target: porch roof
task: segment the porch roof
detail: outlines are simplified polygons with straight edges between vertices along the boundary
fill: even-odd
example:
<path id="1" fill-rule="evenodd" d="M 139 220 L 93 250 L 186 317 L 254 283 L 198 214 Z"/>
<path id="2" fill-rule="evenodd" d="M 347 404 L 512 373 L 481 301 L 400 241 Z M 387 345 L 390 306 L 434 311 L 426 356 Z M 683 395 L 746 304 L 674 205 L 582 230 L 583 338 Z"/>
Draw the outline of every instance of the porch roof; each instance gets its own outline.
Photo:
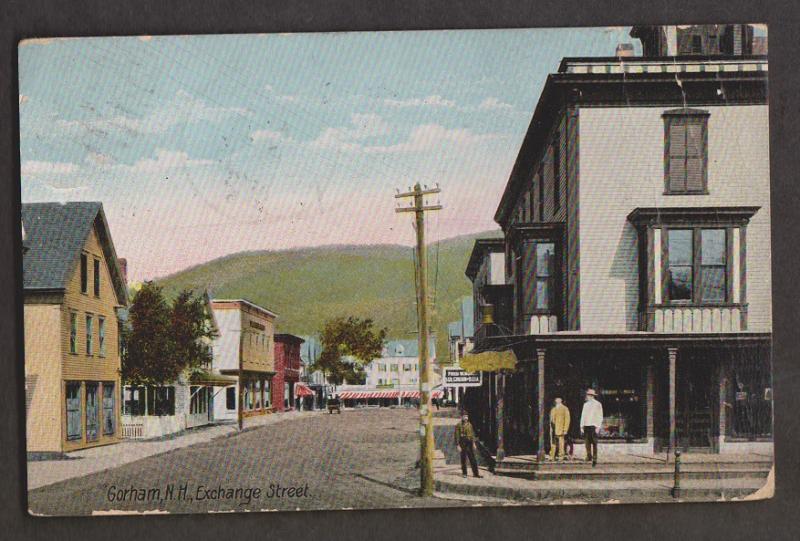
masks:
<path id="1" fill-rule="evenodd" d="M 599 334 L 565 331 L 556 333 L 533 335 L 515 335 L 486 337 L 478 343 L 472 352 L 513 350 L 519 360 L 534 358 L 538 349 L 601 349 L 605 350 L 620 349 L 651 349 L 673 347 L 714 348 L 770 347 L 772 335 L 768 332 L 708 333 L 673 333 L 633 332 L 613 334 Z"/>

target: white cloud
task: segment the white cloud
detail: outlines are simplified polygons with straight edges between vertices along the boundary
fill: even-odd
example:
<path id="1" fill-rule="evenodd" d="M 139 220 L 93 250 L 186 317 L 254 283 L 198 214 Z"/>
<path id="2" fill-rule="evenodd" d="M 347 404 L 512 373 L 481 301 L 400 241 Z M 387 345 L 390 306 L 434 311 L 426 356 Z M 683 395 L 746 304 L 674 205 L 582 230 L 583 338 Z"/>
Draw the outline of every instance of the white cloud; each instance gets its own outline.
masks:
<path id="1" fill-rule="evenodd" d="M 207 122 L 218 123 L 234 116 L 247 116 L 251 113 L 246 108 L 214 106 L 180 89 L 171 101 L 153 110 L 143 117 L 121 115 L 109 117 L 103 117 L 87 120 L 59 120 L 58 125 L 62 129 L 105 134 L 119 132 L 126 132 L 130 134 L 153 134 L 162 133 L 175 126 L 198 122 Z"/>
<path id="2" fill-rule="evenodd" d="M 374 146 L 363 148 L 366 153 L 420 152 L 440 147 L 447 144 L 459 146 L 467 146 L 499 138 L 500 134 L 479 134 L 463 128 L 450 129 L 437 124 L 426 124 L 414 128 L 405 142 L 386 146 Z"/>
<path id="3" fill-rule="evenodd" d="M 412 98 L 404 100 L 399 100 L 388 98 L 384 100 L 384 104 L 394 107 L 421 107 L 425 106 L 432 107 L 439 107 L 452 108 L 457 105 L 454 101 L 446 99 L 439 95 L 431 95 L 424 98 Z"/>
<path id="4" fill-rule="evenodd" d="M 205 166 L 214 164 L 213 160 L 206 160 L 190 159 L 187 153 L 182 151 L 176 151 L 161 149 L 156 150 L 156 159 L 145 158 L 138 161 L 129 167 L 130 171 L 144 173 L 161 173 L 172 170 L 198 166 Z"/>
<path id="5" fill-rule="evenodd" d="M 52 162 L 28 160 L 21 163 L 21 174 L 24 176 L 32 175 L 34 176 L 39 175 L 43 176 L 48 175 L 67 175 L 77 171 L 77 165 L 67 162 Z"/>
<path id="6" fill-rule="evenodd" d="M 498 99 L 494 97 L 488 97 L 482 101 L 478 107 L 479 110 L 508 110 L 513 109 L 513 106 L 507 103 L 503 102 Z"/>
<path id="7" fill-rule="evenodd" d="M 348 127 L 326 128 L 310 145 L 317 148 L 326 148 L 344 151 L 355 151 L 363 148 L 360 142 L 367 138 L 388 135 L 391 129 L 388 123 L 379 115 L 368 113 L 353 113 L 351 117 L 352 126 Z"/>

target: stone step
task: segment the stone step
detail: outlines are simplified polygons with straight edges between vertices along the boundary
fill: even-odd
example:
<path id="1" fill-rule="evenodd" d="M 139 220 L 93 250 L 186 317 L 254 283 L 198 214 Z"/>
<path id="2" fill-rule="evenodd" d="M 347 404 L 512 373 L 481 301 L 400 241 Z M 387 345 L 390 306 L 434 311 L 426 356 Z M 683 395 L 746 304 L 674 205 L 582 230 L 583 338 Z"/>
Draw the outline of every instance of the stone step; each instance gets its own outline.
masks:
<path id="1" fill-rule="evenodd" d="M 576 459 L 568 461 L 548 461 L 538 462 L 534 460 L 523 460 L 512 457 L 502 461 L 498 466 L 507 469 L 536 470 L 560 470 L 564 469 L 577 470 L 593 470 L 591 463 L 581 459 Z M 769 458 L 740 461 L 713 460 L 699 461 L 682 461 L 682 468 L 702 467 L 712 469 L 717 469 L 744 465 L 768 469 L 773 465 L 773 461 Z M 674 460 L 668 463 L 661 460 L 633 460 L 627 457 L 619 457 L 609 456 L 602 458 L 598 464 L 604 467 L 613 466 L 626 467 L 665 467 L 674 468 Z"/>
<path id="2" fill-rule="evenodd" d="M 507 469 L 499 467 L 494 470 L 496 475 L 541 480 L 660 480 L 671 481 L 674 476 L 674 470 L 663 468 L 657 469 L 615 468 L 597 469 L 577 471 L 551 470 L 540 470 L 536 471 L 516 469 Z M 769 468 L 754 468 L 718 469 L 681 469 L 681 479 L 736 479 L 740 478 L 761 479 L 768 477 Z"/>
<path id="3" fill-rule="evenodd" d="M 497 477 L 486 478 L 489 474 L 485 474 L 484 479 L 461 478 L 454 476 L 439 476 L 436 480 L 436 490 L 440 492 L 534 503 L 558 503 L 564 500 L 595 502 L 612 501 L 643 502 L 666 501 L 676 501 L 671 494 L 671 483 L 660 481 L 596 481 L 574 480 L 527 481 L 511 478 L 505 478 L 507 482 L 498 481 Z M 765 484 L 764 479 L 733 479 L 712 481 L 704 480 L 687 480 L 683 483 L 680 497 L 677 501 L 694 501 L 742 498 L 755 492 Z"/>

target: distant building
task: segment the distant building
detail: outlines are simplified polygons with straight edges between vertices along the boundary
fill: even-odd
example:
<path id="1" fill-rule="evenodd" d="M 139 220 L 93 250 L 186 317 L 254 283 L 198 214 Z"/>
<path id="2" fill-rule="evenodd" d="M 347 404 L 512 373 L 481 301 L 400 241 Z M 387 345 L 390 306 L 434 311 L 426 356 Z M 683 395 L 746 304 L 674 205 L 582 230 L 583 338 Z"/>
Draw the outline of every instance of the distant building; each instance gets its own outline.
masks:
<path id="1" fill-rule="evenodd" d="M 393 340 L 386 343 L 381 357 L 374 360 L 365 367 L 365 385 L 340 385 L 337 390 L 340 398 L 344 399 L 346 405 L 382 405 L 409 404 L 420 399 L 419 385 L 420 369 L 418 340 Z M 431 338 L 429 348 L 429 357 L 432 363 L 436 359 L 435 339 Z M 434 373 L 434 379 L 430 387 L 438 386 L 439 381 L 438 374 Z M 436 390 L 434 396 L 442 396 L 442 391 Z"/>
<path id="2" fill-rule="evenodd" d="M 286 411 L 295 409 L 296 391 L 295 387 L 300 380 L 301 356 L 299 351 L 304 340 L 298 336 L 287 334 L 275 334 L 275 374 L 273 378 L 272 393 L 272 403 L 274 411 Z"/>
<path id="3" fill-rule="evenodd" d="M 318 370 L 313 370 L 313 366 L 319 358 L 321 351 L 321 344 L 316 336 L 302 336 L 303 342 L 300 346 L 301 368 L 300 380 L 311 392 L 310 396 L 302 390 L 303 409 L 316 409 L 324 406 L 328 396 L 330 386 L 327 382 L 323 373 Z"/>
<path id="4" fill-rule="evenodd" d="M 214 340 L 213 351 L 212 374 L 232 376 L 236 378 L 236 383 L 214 390 L 222 399 L 214 399 L 214 419 L 219 420 L 238 420 L 239 408 L 243 417 L 262 414 L 272 411 L 271 394 L 272 379 L 276 372 L 275 364 L 274 323 L 277 316 L 274 312 L 243 299 L 212 299 L 211 304 L 219 329 L 219 337 Z"/>
<path id="5" fill-rule="evenodd" d="M 442 382 L 444 378 L 444 369 L 460 367 L 460 361 L 464 354 L 472 350 L 474 343 L 475 315 L 474 298 L 466 295 L 459 300 L 460 319 L 448 324 L 448 358 L 437 359 L 437 371 Z M 445 398 L 459 403 L 459 394 L 456 388 L 443 388 Z"/>
<path id="6" fill-rule="evenodd" d="M 73 202 L 69 203 L 34 203 L 22 205 L 22 223 L 25 231 L 23 267 L 27 449 L 29 453 L 60 453 L 119 441 L 120 410 L 119 405 L 121 357 L 119 336 L 120 312 L 128 303 L 126 287 L 101 202 Z"/>

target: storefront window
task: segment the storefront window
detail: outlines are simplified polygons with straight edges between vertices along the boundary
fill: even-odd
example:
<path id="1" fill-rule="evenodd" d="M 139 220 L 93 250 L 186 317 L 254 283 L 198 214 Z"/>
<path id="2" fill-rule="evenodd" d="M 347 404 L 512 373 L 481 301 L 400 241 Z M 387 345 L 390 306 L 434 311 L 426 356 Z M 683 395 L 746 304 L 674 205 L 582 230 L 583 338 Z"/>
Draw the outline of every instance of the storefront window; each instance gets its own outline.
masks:
<path id="1" fill-rule="evenodd" d="M 256 380 L 254 389 L 255 401 L 255 409 L 261 409 L 262 401 L 262 391 L 261 380 Z"/>
<path id="2" fill-rule="evenodd" d="M 80 392 L 81 385 L 77 382 L 66 383 L 66 411 L 67 439 L 71 440 L 80 439 L 82 436 L 81 417 L 82 418 Z"/>
<path id="3" fill-rule="evenodd" d="M 171 416 L 175 414 L 175 394 L 173 386 L 166 386 L 162 387 L 149 387 L 147 391 L 148 411 L 148 415 L 163 416 Z"/>
<path id="4" fill-rule="evenodd" d="M 596 398 L 602 405 L 604 418 L 599 434 L 600 439 L 629 441 L 646 438 L 646 410 L 647 406 L 645 368 L 632 360 L 589 361 L 572 364 L 568 363 L 554 370 L 546 394 L 549 408 L 556 397 L 560 397 L 570 410 L 572 421 L 570 430 L 574 438 L 580 438 L 580 418 L 588 387 L 594 389 L 597 394 Z"/>
<path id="5" fill-rule="evenodd" d="M 125 386 L 123 392 L 123 415 L 145 415 L 145 387 L 135 387 Z"/>
<path id="6" fill-rule="evenodd" d="M 87 441 L 94 441 L 98 439 L 99 425 L 99 413 L 98 390 L 98 383 L 87 383 L 85 387 L 86 391 L 85 401 L 86 409 L 86 437 Z"/>
<path id="7" fill-rule="evenodd" d="M 115 409 L 114 405 L 115 399 L 115 385 L 112 383 L 103 383 L 103 433 L 106 435 L 112 435 L 115 431 Z"/>
<path id="8" fill-rule="evenodd" d="M 734 362 L 731 380 L 728 385 L 727 410 L 727 435 L 735 438 L 758 439 L 772 436 L 772 390 L 770 372 L 768 363 L 755 362 L 751 359 L 744 359 Z"/>

